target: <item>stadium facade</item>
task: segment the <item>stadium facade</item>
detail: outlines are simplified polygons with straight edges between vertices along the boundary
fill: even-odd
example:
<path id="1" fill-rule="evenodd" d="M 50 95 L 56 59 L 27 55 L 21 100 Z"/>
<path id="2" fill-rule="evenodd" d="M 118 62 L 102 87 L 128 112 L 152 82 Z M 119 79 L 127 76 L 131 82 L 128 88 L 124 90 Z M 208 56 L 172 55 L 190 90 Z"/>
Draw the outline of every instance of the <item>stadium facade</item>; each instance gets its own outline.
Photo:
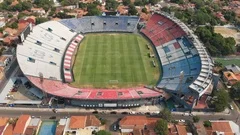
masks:
<path id="1" fill-rule="evenodd" d="M 84 37 L 84 33 L 101 32 L 135 32 L 139 21 L 139 17 L 133 16 L 87 16 L 77 19 L 65 19 L 58 21 L 51 21 L 43 23 L 33 27 L 30 25 L 20 36 L 21 42 L 17 47 L 17 57 L 19 65 L 22 71 L 32 84 L 50 95 L 67 99 L 67 103 L 84 107 L 116 107 L 120 108 L 140 106 L 146 104 L 156 103 L 163 94 L 163 93 L 157 89 L 152 90 L 145 87 L 130 88 L 124 89 L 96 89 L 74 88 L 67 84 L 75 80 L 72 72 L 73 58 L 80 43 Z M 154 13 L 150 19 L 140 31 L 143 34 L 151 41 L 158 57 L 162 65 L 162 76 L 156 87 L 165 91 L 175 98 L 175 100 L 180 102 L 185 108 L 190 109 L 196 104 L 198 100 L 210 86 L 212 82 L 212 61 L 204 47 L 190 29 L 186 25 L 170 15 L 165 13 Z"/>

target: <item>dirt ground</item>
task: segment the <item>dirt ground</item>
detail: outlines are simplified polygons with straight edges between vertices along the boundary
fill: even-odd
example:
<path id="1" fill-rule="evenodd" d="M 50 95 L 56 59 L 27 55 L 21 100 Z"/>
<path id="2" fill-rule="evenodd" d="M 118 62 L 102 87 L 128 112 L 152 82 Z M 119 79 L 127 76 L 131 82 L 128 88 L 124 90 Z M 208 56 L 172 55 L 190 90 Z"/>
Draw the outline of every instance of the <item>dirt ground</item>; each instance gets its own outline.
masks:
<path id="1" fill-rule="evenodd" d="M 217 26 L 215 27 L 214 28 L 215 33 L 219 33 L 220 34 L 224 37 L 233 37 L 235 40 L 237 45 L 238 44 L 240 43 L 240 31 L 239 33 L 236 29 L 219 26 Z"/>

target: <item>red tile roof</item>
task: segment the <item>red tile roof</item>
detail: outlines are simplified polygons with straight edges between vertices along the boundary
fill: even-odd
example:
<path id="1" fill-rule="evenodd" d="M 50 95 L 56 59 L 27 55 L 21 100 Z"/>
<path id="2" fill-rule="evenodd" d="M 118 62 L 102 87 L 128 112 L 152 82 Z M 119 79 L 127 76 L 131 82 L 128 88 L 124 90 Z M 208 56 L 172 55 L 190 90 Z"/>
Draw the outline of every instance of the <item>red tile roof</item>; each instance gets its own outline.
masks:
<path id="1" fill-rule="evenodd" d="M 30 115 L 21 115 L 18 120 L 15 126 L 13 133 L 16 134 L 23 134 L 27 123 L 26 122 L 30 119 Z"/>
<path id="2" fill-rule="evenodd" d="M 70 121 L 69 128 L 74 129 L 75 129 L 78 128 L 76 129 L 81 128 L 85 128 L 86 124 L 87 116 L 71 116 Z"/>
<path id="3" fill-rule="evenodd" d="M 0 117 L 0 126 L 5 126 L 7 123 L 9 118 L 7 117 Z"/>
<path id="4" fill-rule="evenodd" d="M 4 135 L 12 135 L 13 133 L 13 125 L 11 124 L 9 124 L 3 134 Z"/>

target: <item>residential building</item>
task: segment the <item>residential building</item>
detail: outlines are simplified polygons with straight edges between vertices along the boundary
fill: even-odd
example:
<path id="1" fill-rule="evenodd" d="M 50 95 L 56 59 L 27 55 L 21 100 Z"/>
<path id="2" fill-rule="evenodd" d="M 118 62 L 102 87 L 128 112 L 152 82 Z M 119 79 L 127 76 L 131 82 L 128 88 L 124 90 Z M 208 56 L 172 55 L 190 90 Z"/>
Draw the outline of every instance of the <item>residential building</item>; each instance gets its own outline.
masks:
<path id="1" fill-rule="evenodd" d="M 0 135 L 4 135 L 3 134 L 6 129 L 8 125 L 8 122 L 9 118 L 7 117 L 0 117 Z"/>
<path id="2" fill-rule="evenodd" d="M 25 132 L 25 135 L 36 135 L 34 134 L 38 133 L 41 123 L 42 122 L 40 118 L 35 118 L 31 119 L 31 120 Z"/>
<path id="3" fill-rule="evenodd" d="M 187 131 L 187 126 L 183 123 L 175 124 L 169 123 L 168 125 L 168 129 L 169 135 L 191 135 L 193 134 Z"/>
<path id="4" fill-rule="evenodd" d="M 156 122 L 160 119 L 158 118 L 148 118 L 145 116 L 125 116 L 119 123 L 119 129 L 120 129 L 122 133 L 133 133 L 135 132 L 140 133 L 140 132 L 144 133 L 148 133 L 150 135 L 154 135 L 155 133 L 154 134 L 154 129 Z"/>
<path id="5" fill-rule="evenodd" d="M 30 17 L 26 17 L 19 19 L 19 21 L 17 22 L 22 23 L 32 23 L 34 26 L 36 22 L 36 17 L 32 16 L 28 16 Z"/>
<path id="6" fill-rule="evenodd" d="M 223 72 L 223 79 L 226 84 L 231 86 L 237 82 L 240 81 L 240 68 L 236 65 L 232 64 L 232 65 L 225 66 L 225 68 Z"/>
<path id="7" fill-rule="evenodd" d="M 13 135 L 13 129 L 14 131 L 13 124 L 9 124 L 6 128 L 3 134 L 4 135 Z"/>
<path id="8" fill-rule="evenodd" d="M 31 8 L 31 12 L 41 14 L 39 15 L 44 15 L 46 13 L 44 9 L 42 8 Z"/>
<path id="9" fill-rule="evenodd" d="M 58 121 L 58 126 L 57 126 L 55 135 L 63 135 L 64 129 L 66 125 L 67 119 L 60 119 L 59 123 Z"/>
<path id="10" fill-rule="evenodd" d="M 217 120 L 215 121 L 210 121 L 211 123 L 211 127 L 206 128 L 207 135 L 238 135 L 240 134 L 240 130 L 239 125 L 238 125 L 232 121 L 223 120 L 219 121 L 221 120 Z"/>
<path id="11" fill-rule="evenodd" d="M 90 134 L 91 135 L 93 131 L 98 131 L 102 129 L 100 120 L 97 119 L 96 116 L 92 115 L 87 115 L 89 116 L 71 116 L 71 117 L 67 119 L 65 128 L 64 130 L 64 134 L 71 133 L 73 133 L 77 135 L 83 134 L 85 135 L 86 133 L 86 135 Z"/>
<path id="12" fill-rule="evenodd" d="M 11 36 L 15 36 L 17 34 L 17 30 L 15 29 L 13 29 L 8 27 L 3 30 L 3 34 L 6 35 L 6 34 Z"/>
<path id="13" fill-rule="evenodd" d="M 31 120 L 31 116 L 29 115 L 21 115 L 17 121 L 13 131 L 13 135 L 24 135 L 27 127 L 29 124 Z"/>

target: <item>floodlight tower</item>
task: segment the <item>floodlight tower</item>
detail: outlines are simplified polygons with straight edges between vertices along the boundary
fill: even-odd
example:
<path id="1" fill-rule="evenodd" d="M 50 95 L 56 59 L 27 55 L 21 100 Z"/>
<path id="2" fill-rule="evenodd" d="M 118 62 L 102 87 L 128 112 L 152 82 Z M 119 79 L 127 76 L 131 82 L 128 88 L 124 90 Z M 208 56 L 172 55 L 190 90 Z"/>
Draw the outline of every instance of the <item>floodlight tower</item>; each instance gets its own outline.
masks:
<path id="1" fill-rule="evenodd" d="M 41 72 L 39 72 L 39 76 L 41 87 L 44 88 L 42 86 L 44 85 L 42 85 L 44 80 L 43 73 Z M 43 89 L 44 97 L 45 98 L 47 98 L 47 94 Z"/>
<path id="2" fill-rule="evenodd" d="M 184 71 L 182 71 L 180 72 L 179 81 L 179 85 L 178 96 L 180 97 L 182 93 L 182 84 L 184 77 Z"/>

